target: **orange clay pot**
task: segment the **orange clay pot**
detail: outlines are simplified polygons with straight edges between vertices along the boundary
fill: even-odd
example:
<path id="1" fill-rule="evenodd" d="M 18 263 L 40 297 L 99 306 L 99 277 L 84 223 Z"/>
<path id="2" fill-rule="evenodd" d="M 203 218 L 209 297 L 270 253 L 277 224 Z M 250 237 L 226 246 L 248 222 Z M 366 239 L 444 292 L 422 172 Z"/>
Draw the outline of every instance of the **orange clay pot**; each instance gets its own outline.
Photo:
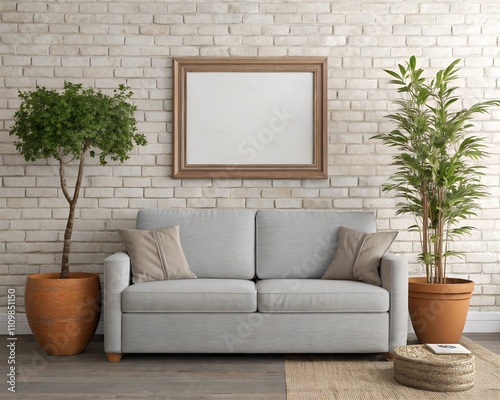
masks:
<path id="1" fill-rule="evenodd" d="M 425 277 L 419 277 L 417 278 L 409 278 L 409 311 L 412 324 L 418 340 L 421 343 L 458 343 L 464 328 L 474 285 L 472 281 L 463 279 L 453 278 L 447 278 L 445 284 L 433 284 L 427 283 Z"/>
<path id="2" fill-rule="evenodd" d="M 99 275 L 90 273 L 70 273 L 68 279 L 59 279 L 59 273 L 31 274 L 27 278 L 25 297 L 25 305 L 28 322 L 35 338 L 42 349 L 49 355 L 72 355 L 80 353 L 87 347 L 94 335 L 100 318 L 101 302 L 101 288 Z"/>

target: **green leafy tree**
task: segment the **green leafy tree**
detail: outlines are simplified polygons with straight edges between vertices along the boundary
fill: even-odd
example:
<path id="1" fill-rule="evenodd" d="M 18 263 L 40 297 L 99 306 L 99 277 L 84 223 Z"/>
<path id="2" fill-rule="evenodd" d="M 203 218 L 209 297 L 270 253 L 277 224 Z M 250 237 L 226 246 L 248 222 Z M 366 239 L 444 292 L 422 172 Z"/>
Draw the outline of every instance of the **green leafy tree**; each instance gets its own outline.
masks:
<path id="1" fill-rule="evenodd" d="M 464 220 L 476 215 L 479 205 L 478 200 L 488 195 L 485 186 L 481 184 L 481 177 L 484 173 L 484 167 L 476 163 L 487 155 L 484 138 L 468 135 L 467 130 L 473 127 L 471 121 L 475 115 L 487 113 L 489 107 L 500 105 L 500 100 L 479 102 L 468 108 L 455 110 L 453 106 L 459 105 L 460 99 L 456 93 L 457 87 L 449 85 L 457 78 L 459 60 L 453 61 L 446 69 L 440 70 L 430 82 L 422 77 L 424 71 L 416 66 L 416 59 L 413 55 L 405 64 L 399 64 L 397 71 L 385 70 L 393 79 L 389 83 L 399 86 L 398 92 L 404 94 L 404 98 L 395 101 L 397 108 L 396 112 L 385 117 L 397 124 L 392 132 L 375 135 L 372 139 L 380 139 L 385 144 L 398 150 L 393 159 L 397 170 L 382 187 L 383 191 L 393 191 L 404 200 L 397 204 L 397 215 L 410 214 L 416 218 L 416 224 L 409 227 L 410 230 L 419 232 L 421 240 L 421 251 L 419 259 L 425 266 L 428 283 L 444 283 L 446 278 L 446 257 L 462 255 L 449 249 L 449 243 L 465 234 L 469 234 L 474 227 L 459 224 Z"/>
<path id="2" fill-rule="evenodd" d="M 69 273 L 69 260 L 76 205 L 79 197 L 84 170 L 86 156 L 95 157 L 97 150 L 100 165 L 107 165 L 106 157 L 121 163 L 129 158 L 128 153 L 137 145 L 146 145 L 147 141 L 144 135 L 137 132 L 135 114 L 136 106 L 128 102 L 134 93 L 121 84 L 112 97 L 92 88 L 82 89 L 82 84 L 65 82 L 63 91 L 48 90 L 44 87 L 37 87 L 34 91 L 19 92 L 19 96 L 22 100 L 19 110 L 15 113 L 15 122 L 10 131 L 10 135 L 15 135 L 20 139 L 14 143 L 16 148 L 27 161 L 53 158 L 59 162 L 60 185 L 65 198 L 70 206 L 64 237 L 61 271 L 61 278 L 67 278 Z M 66 167 L 73 163 L 78 164 L 78 172 L 72 194 L 66 182 Z"/>

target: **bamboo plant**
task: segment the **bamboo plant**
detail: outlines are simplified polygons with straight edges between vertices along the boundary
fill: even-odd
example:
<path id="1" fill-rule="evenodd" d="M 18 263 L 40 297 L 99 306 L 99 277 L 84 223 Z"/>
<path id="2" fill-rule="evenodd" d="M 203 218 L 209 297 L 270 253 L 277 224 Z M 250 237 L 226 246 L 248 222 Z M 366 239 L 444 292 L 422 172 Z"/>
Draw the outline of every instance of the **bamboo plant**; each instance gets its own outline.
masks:
<path id="1" fill-rule="evenodd" d="M 490 107 L 500 105 L 500 100 L 478 102 L 468 108 L 460 108 L 461 100 L 457 93 L 458 87 L 451 85 L 457 78 L 459 60 L 455 60 L 446 68 L 437 72 L 431 81 L 423 77 L 423 69 L 417 67 L 416 57 L 412 56 L 407 62 L 398 65 L 398 70 L 384 70 L 392 79 L 390 83 L 398 86 L 398 92 L 404 96 L 395 101 L 396 111 L 385 117 L 395 123 L 396 128 L 389 133 L 376 134 L 372 139 L 380 139 L 384 144 L 397 149 L 397 154 L 392 158 L 397 170 L 382 187 L 383 192 L 394 191 L 402 201 L 398 202 L 396 215 L 407 214 L 414 216 L 417 222 L 407 229 L 420 233 L 421 251 L 417 258 L 425 267 L 427 283 L 446 283 L 446 261 L 448 257 L 463 255 L 449 248 L 450 243 L 473 230 L 472 226 L 461 224 L 465 220 L 475 215 L 480 207 L 479 200 L 488 195 L 486 188 L 481 182 L 485 167 L 477 163 L 487 155 L 485 138 L 467 133 L 473 126 L 471 121 L 476 114 L 486 114 Z"/>
<path id="2" fill-rule="evenodd" d="M 95 157 L 98 150 L 99 165 L 106 165 L 108 156 L 114 161 L 123 162 L 129 158 L 128 154 L 135 145 L 143 145 L 147 143 L 145 136 L 137 132 L 135 114 L 136 106 L 128 102 L 134 93 L 121 84 L 112 97 L 92 88 L 82 89 L 82 84 L 65 82 L 63 91 L 50 90 L 40 86 L 33 91 L 19 92 L 19 96 L 22 100 L 19 109 L 14 115 L 15 122 L 10 131 L 10 135 L 15 135 L 20 139 L 15 142 L 15 147 L 27 161 L 33 161 L 52 158 L 58 161 L 60 184 L 64 198 L 68 201 L 69 211 L 64 236 L 60 278 L 69 278 L 69 261 L 76 206 L 80 193 L 86 157 Z M 77 174 L 72 194 L 67 182 L 67 167 L 77 164 Z"/>

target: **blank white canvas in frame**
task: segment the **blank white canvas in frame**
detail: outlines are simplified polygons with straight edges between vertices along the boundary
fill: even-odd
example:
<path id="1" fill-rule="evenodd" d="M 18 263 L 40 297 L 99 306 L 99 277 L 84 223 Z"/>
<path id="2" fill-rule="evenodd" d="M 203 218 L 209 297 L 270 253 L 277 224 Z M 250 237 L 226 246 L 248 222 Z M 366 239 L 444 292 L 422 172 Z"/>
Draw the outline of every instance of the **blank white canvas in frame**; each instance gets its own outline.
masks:
<path id="1" fill-rule="evenodd" d="M 188 150 L 186 156 L 188 164 L 225 165 L 293 164 L 298 165 L 309 165 L 313 164 L 314 116 L 314 77 L 312 72 L 188 72 L 186 79 L 186 144 Z"/>

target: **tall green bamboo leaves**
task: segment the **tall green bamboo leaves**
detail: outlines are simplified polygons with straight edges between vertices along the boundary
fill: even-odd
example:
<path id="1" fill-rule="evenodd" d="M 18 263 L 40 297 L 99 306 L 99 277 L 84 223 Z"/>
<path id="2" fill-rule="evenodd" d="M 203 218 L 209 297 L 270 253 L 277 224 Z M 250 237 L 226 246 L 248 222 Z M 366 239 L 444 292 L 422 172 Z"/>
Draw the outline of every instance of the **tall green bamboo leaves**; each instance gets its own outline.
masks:
<path id="1" fill-rule="evenodd" d="M 397 71 L 385 70 L 391 78 L 390 83 L 398 86 L 398 92 L 403 94 L 404 98 L 395 101 L 397 111 L 385 116 L 397 126 L 393 131 L 376 135 L 372 138 L 381 140 L 385 145 L 396 148 L 398 152 L 393 159 L 398 169 L 383 186 L 383 191 L 395 191 L 399 198 L 397 215 L 406 214 L 413 215 L 417 222 L 408 228 L 420 234 L 422 250 L 418 257 L 426 267 L 427 278 L 429 282 L 443 283 L 446 276 L 446 258 L 461 254 L 449 249 L 448 243 L 472 231 L 473 227 L 461 225 L 462 221 L 476 215 L 480 199 L 488 195 L 482 182 L 483 167 L 474 163 L 487 156 L 486 146 L 482 137 L 468 135 L 467 131 L 473 127 L 471 121 L 475 115 L 487 113 L 490 107 L 500 105 L 500 99 L 476 103 L 469 108 L 458 108 L 461 100 L 456 93 L 458 88 L 450 85 L 458 76 L 458 60 L 453 61 L 447 68 L 440 70 L 429 83 L 423 76 L 423 69 L 417 68 L 416 58 L 412 56 L 407 62 L 398 65 Z"/>

